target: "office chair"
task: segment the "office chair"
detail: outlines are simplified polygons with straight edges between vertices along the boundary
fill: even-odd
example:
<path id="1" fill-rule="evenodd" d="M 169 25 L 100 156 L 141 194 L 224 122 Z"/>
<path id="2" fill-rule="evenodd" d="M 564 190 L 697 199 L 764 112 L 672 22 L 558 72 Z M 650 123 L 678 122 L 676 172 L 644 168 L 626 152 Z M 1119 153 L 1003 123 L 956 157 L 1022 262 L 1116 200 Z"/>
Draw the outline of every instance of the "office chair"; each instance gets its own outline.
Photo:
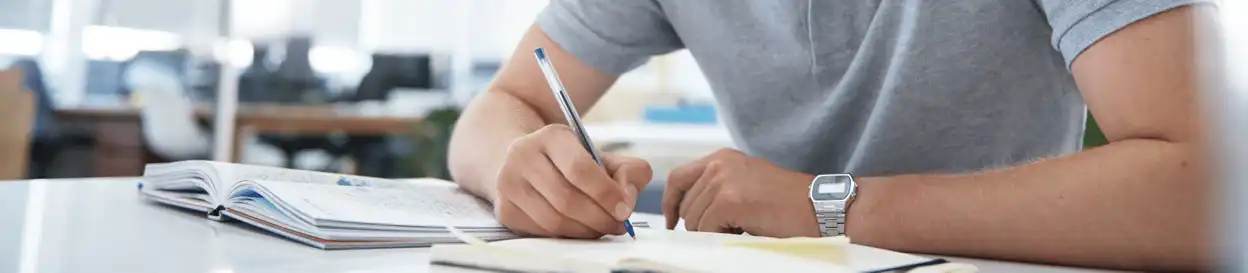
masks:
<path id="1" fill-rule="evenodd" d="M 128 66 L 126 73 L 127 86 L 140 96 L 142 103 L 140 115 L 145 146 L 162 159 L 169 161 L 209 159 L 212 151 L 212 134 L 199 124 L 196 115 L 194 105 L 183 85 L 164 64 L 137 59 Z M 277 148 L 259 143 L 251 139 L 247 139 L 239 156 L 241 162 L 254 165 L 281 166 L 284 162 Z"/>
<path id="2" fill-rule="evenodd" d="M 35 101 L 35 119 L 30 140 L 29 151 L 28 178 L 52 178 L 52 170 L 59 153 L 68 148 L 90 145 L 92 141 L 89 136 L 68 131 L 60 126 L 55 113 L 55 106 L 51 92 L 44 82 L 42 69 L 37 62 L 31 59 L 22 59 L 14 63 L 10 68 L 22 70 L 22 87 L 32 93 Z"/>
<path id="3" fill-rule="evenodd" d="M 137 90 L 143 99 L 143 105 L 141 111 L 142 130 L 145 139 L 144 144 L 156 154 L 166 160 L 173 161 L 199 159 L 206 159 L 211 153 L 211 140 L 208 133 L 203 131 L 197 124 L 192 103 L 174 90 L 156 90 L 141 89 Z"/>
<path id="4" fill-rule="evenodd" d="M 239 102 L 263 102 L 274 101 L 270 93 L 274 91 L 276 87 L 274 80 L 274 70 L 269 66 L 267 61 L 268 55 L 268 49 L 257 45 L 253 51 L 252 63 L 239 75 L 238 96 Z"/>
<path id="5" fill-rule="evenodd" d="M 312 44 L 311 39 L 304 37 L 291 37 L 286 44 L 284 58 L 272 75 L 275 80 L 276 88 L 271 92 L 279 102 L 292 103 L 324 103 L 330 98 L 324 81 L 311 66 L 309 57 Z"/>

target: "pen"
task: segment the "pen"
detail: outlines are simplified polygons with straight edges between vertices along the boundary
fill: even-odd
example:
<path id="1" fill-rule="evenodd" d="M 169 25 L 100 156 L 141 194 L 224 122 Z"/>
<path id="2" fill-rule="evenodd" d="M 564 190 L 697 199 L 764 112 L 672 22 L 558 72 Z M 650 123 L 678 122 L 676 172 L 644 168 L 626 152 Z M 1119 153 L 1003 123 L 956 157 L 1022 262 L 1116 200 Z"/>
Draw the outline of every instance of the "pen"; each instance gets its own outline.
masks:
<path id="1" fill-rule="evenodd" d="M 599 166 L 604 166 L 595 148 L 587 134 L 571 100 L 557 74 L 551 62 L 546 56 L 544 48 L 538 47 L 534 52 L 536 58 L 539 66 L 551 88 L 553 94 L 571 128 L 579 139 L 582 145 L 589 153 L 593 159 Z M 635 240 L 635 234 L 633 226 L 629 220 L 625 218 L 624 222 L 627 233 Z"/>

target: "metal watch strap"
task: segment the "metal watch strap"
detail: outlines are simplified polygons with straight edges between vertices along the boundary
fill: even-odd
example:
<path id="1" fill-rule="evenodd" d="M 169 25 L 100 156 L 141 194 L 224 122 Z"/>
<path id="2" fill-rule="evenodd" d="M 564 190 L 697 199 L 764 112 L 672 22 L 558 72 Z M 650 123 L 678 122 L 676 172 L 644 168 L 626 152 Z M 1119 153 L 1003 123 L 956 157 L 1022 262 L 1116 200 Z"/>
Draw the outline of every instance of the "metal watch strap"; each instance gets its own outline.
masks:
<path id="1" fill-rule="evenodd" d="M 839 211 L 816 212 L 816 217 L 820 227 L 821 236 L 828 237 L 840 236 L 845 234 L 845 212 L 838 210 Z"/>

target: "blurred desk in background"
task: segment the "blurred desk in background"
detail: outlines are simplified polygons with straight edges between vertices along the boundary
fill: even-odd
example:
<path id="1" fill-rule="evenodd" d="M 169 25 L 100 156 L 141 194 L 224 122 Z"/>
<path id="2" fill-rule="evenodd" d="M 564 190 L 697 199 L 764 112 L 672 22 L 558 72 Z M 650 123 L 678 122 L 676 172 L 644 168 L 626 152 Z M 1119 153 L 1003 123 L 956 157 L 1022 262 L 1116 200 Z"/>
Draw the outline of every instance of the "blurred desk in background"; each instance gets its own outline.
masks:
<path id="1" fill-rule="evenodd" d="M 56 114 L 61 126 L 82 132 L 93 140 L 86 163 L 83 162 L 83 158 L 66 158 L 74 168 L 87 168 L 86 175 L 91 176 L 106 177 L 129 176 L 141 175 L 144 163 L 157 160 L 144 145 L 142 128 L 138 108 L 118 103 L 112 104 L 96 104 L 61 107 L 56 108 Z M 79 167 L 89 163 L 89 167 Z"/>
<path id="2" fill-rule="evenodd" d="M 324 105 L 294 105 L 243 103 L 238 106 L 233 143 L 232 161 L 237 162 L 245 139 L 253 134 L 280 133 L 319 135 L 329 134 L 368 135 L 405 134 L 421 121 L 423 113 L 404 113 L 372 103 L 355 103 Z M 92 175 L 107 177 L 141 175 L 144 163 L 160 162 L 144 145 L 143 127 L 140 107 L 129 104 L 118 103 L 113 105 L 91 105 L 62 107 L 57 109 L 58 117 L 68 123 L 93 131 L 95 143 L 92 153 Z M 211 105 L 196 105 L 195 114 L 199 120 L 210 124 L 215 117 L 215 108 Z"/>
<path id="3" fill-rule="evenodd" d="M 366 135 L 406 134 L 411 132 L 416 125 L 424 119 L 418 113 L 399 113 L 380 107 L 373 107 L 369 104 L 343 104 L 312 106 L 261 104 L 240 104 L 236 117 L 233 143 L 232 162 L 238 162 L 244 140 L 254 134 L 279 133 L 318 135 L 333 134 L 343 134 L 355 136 Z M 196 111 L 202 119 L 212 119 L 212 111 Z"/>

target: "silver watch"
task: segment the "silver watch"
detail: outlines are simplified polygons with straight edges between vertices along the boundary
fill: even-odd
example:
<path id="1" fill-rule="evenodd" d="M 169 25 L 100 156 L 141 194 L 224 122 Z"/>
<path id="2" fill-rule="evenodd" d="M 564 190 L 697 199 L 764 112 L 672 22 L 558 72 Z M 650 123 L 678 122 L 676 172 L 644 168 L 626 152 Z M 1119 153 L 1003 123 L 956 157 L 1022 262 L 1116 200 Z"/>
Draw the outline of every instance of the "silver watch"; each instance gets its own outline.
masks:
<path id="1" fill-rule="evenodd" d="M 822 236 L 827 237 L 840 236 L 845 234 L 846 213 L 855 198 L 857 186 L 850 174 L 826 174 L 817 176 L 811 183 L 809 187 L 809 197 L 813 205 L 815 214 Z"/>

